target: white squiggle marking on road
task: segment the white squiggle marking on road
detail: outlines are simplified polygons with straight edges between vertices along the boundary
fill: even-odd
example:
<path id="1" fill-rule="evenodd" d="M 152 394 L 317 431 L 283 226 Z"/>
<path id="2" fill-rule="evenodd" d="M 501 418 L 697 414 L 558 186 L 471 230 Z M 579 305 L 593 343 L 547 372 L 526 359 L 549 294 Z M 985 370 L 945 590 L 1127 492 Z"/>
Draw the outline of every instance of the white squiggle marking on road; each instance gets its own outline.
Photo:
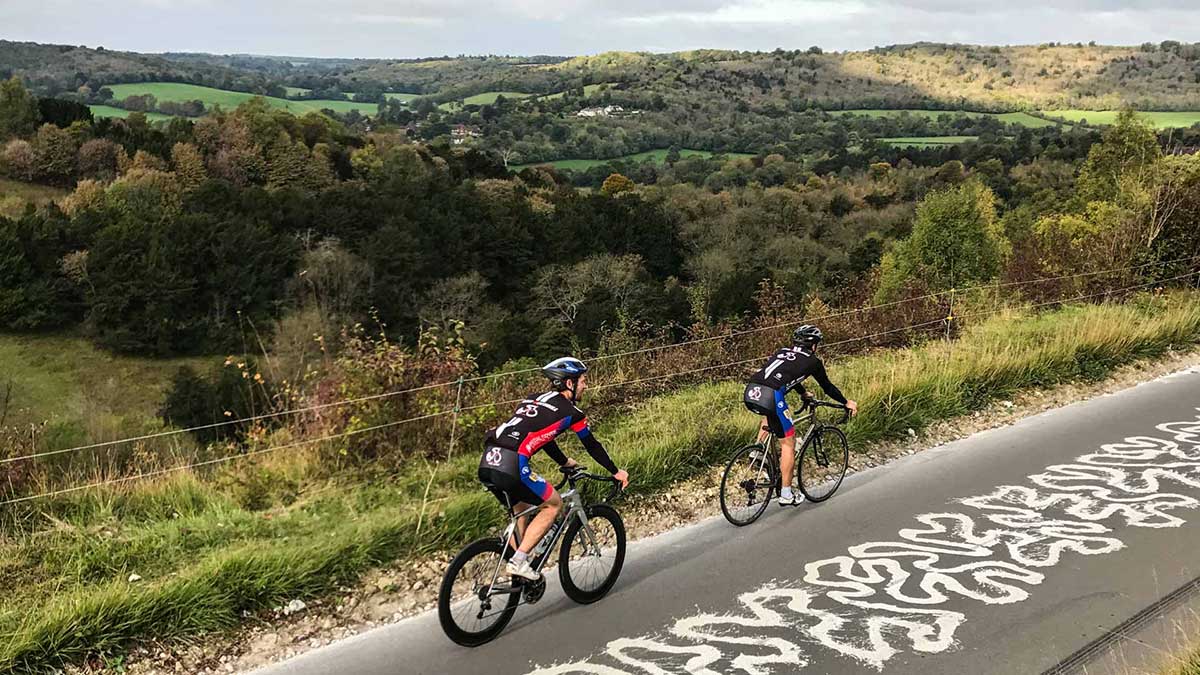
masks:
<path id="1" fill-rule="evenodd" d="M 1200 499 L 1181 491 L 1200 492 L 1200 416 L 1196 419 L 1156 425 L 1163 436 L 1132 436 L 1028 477 L 1032 485 L 1001 485 L 989 493 L 956 501 L 971 511 L 917 515 L 917 526 L 900 530 L 895 541 L 869 542 L 849 547 L 847 554 L 806 564 L 802 582 L 772 582 L 736 597 L 738 610 L 728 614 L 703 613 L 675 620 L 659 634 L 610 641 L 602 652 L 582 661 L 534 669 L 530 675 L 566 675 L 575 673 L 668 675 L 674 673 L 770 675 L 780 665 L 793 672 L 807 664 L 803 649 L 823 647 L 878 669 L 903 648 L 930 654 L 954 647 L 954 635 L 966 614 L 936 607 L 956 598 L 993 606 L 1024 601 L 1045 578 L 1039 569 L 1057 565 L 1066 553 L 1101 556 L 1124 548 L 1112 527 L 1169 528 L 1182 526 L 1184 519 L 1170 511 L 1199 507 Z"/>

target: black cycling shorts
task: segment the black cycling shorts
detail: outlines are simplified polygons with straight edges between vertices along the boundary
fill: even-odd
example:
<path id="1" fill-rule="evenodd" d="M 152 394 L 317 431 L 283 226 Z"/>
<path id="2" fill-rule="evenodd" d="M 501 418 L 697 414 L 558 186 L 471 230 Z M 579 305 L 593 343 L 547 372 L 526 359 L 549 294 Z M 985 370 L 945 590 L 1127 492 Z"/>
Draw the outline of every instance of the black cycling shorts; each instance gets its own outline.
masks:
<path id="1" fill-rule="evenodd" d="M 746 386 L 744 394 L 744 403 L 750 411 L 765 416 L 769 430 L 777 437 L 782 438 L 794 436 L 795 430 L 785 398 L 785 393 L 760 384 L 751 383 Z"/>
<path id="2" fill-rule="evenodd" d="M 503 505 L 510 508 L 520 502 L 532 505 L 540 505 L 553 494 L 553 487 L 532 471 L 527 458 L 521 456 L 515 451 L 505 448 L 490 445 L 485 448 L 477 474 L 479 480 L 497 499 Z"/>

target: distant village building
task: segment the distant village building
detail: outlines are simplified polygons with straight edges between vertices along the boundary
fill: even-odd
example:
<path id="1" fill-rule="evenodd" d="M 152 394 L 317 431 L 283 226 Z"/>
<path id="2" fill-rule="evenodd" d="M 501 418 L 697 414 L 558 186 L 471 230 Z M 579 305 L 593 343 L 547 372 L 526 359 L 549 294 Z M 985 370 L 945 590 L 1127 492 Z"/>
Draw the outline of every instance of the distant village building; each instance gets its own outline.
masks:
<path id="1" fill-rule="evenodd" d="M 451 130 L 451 140 L 453 145 L 460 145 L 474 138 L 482 137 L 483 133 L 479 128 L 462 124 L 457 124 Z"/>
<path id="2" fill-rule="evenodd" d="M 576 113 L 576 116 L 583 117 L 597 117 L 620 116 L 640 114 L 641 110 L 625 110 L 622 106 L 616 105 L 608 105 L 601 107 L 590 107 L 582 109 Z"/>

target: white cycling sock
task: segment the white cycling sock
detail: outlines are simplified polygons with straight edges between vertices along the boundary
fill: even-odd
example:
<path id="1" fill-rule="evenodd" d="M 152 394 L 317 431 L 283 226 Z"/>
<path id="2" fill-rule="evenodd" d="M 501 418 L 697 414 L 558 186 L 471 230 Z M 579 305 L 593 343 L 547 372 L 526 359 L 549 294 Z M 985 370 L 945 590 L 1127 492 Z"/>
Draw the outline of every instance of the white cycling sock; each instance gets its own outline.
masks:
<path id="1" fill-rule="evenodd" d="M 518 564 L 527 560 L 527 553 L 520 551 L 515 552 L 511 559 L 512 562 Z"/>
<path id="2" fill-rule="evenodd" d="M 791 486 L 782 487 L 780 495 L 782 498 L 789 499 L 793 498 L 793 492 Z"/>

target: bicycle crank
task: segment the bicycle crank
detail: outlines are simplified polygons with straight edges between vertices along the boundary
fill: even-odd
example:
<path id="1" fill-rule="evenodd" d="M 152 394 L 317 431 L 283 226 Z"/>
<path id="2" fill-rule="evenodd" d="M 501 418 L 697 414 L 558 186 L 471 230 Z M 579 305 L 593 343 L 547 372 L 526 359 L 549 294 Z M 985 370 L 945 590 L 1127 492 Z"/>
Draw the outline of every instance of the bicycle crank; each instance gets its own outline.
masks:
<path id="1" fill-rule="evenodd" d="M 546 584 L 545 577 L 543 576 L 534 582 L 526 582 L 523 586 L 523 597 L 525 602 L 529 604 L 536 604 L 543 596 L 546 589 Z"/>

